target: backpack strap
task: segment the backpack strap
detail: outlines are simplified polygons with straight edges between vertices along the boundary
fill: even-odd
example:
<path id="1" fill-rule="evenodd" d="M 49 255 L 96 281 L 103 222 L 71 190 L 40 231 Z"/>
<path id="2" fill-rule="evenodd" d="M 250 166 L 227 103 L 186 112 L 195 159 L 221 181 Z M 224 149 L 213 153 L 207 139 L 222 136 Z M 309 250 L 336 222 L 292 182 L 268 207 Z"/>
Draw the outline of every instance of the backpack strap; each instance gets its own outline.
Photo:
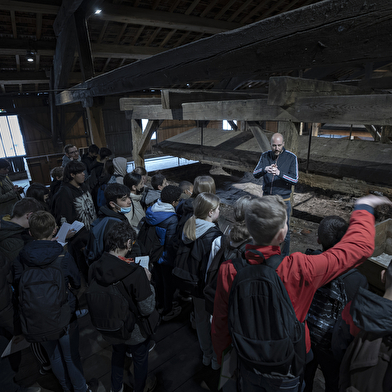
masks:
<path id="1" fill-rule="evenodd" d="M 264 255 L 260 252 L 256 250 L 252 249 L 251 249 L 247 251 L 250 252 L 261 257 L 262 257 L 263 261 L 264 259 L 263 263 L 274 270 L 276 270 L 279 266 L 285 257 L 286 256 L 280 255 L 274 255 L 267 259 L 265 259 Z"/>

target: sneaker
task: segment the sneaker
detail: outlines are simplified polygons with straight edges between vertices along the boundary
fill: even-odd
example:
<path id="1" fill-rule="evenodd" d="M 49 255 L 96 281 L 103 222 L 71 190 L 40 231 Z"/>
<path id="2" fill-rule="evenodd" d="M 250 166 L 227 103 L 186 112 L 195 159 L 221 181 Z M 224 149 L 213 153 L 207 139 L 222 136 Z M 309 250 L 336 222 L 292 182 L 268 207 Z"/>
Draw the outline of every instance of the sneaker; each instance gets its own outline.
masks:
<path id="1" fill-rule="evenodd" d="M 157 379 L 155 375 L 152 375 L 148 377 L 146 383 L 144 390 L 144 392 L 151 392 L 156 388 L 157 384 Z"/>
<path id="2" fill-rule="evenodd" d="M 48 365 L 41 365 L 39 371 L 39 372 L 41 375 L 45 375 L 51 372 L 52 368 L 51 370 L 51 366 L 50 364 Z"/>
<path id="3" fill-rule="evenodd" d="M 155 347 L 156 346 L 156 342 L 152 340 L 150 342 L 149 352 L 151 352 Z M 127 351 L 126 354 L 127 357 L 132 358 L 132 353 Z"/>
<path id="4" fill-rule="evenodd" d="M 211 364 L 211 360 L 212 358 L 208 356 L 204 355 L 203 356 L 202 362 L 204 366 L 209 366 Z"/>
<path id="5" fill-rule="evenodd" d="M 213 358 L 212 361 L 211 366 L 213 370 L 218 370 L 220 369 L 221 365 L 219 365 L 219 364 L 215 358 Z"/>
<path id="6" fill-rule="evenodd" d="M 99 383 L 98 379 L 94 378 L 93 378 L 88 382 L 87 383 L 88 387 L 86 392 L 96 392 L 98 391 Z"/>
<path id="7" fill-rule="evenodd" d="M 165 321 L 169 321 L 176 317 L 181 313 L 182 309 L 181 307 L 176 307 L 178 308 L 173 308 L 169 313 L 163 316 L 162 315 L 162 320 Z"/>
<path id="8" fill-rule="evenodd" d="M 88 314 L 88 309 L 77 309 L 75 313 L 77 318 L 80 318 Z"/>

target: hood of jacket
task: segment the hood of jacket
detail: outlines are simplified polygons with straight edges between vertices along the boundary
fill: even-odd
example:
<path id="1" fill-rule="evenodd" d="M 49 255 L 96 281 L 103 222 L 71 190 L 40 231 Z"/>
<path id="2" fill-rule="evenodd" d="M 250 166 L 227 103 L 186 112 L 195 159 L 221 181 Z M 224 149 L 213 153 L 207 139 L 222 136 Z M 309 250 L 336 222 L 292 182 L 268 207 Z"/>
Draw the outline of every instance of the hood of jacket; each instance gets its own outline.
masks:
<path id="1" fill-rule="evenodd" d="M 146 195 L 145 200 L 146 205 L 148 205 L 158 200 L 161 196 L 161 191 L 153 189 L 148 189 L 148 191 Z"/>
<path id="2" fill-rule="evenodd" d="M 118 157 L 113 159 L 114 173 L 115 174 L 117 174 L 123 177 L 127 174 L 127 159 L 122 157 Z"/>
<path id="3" fill-rule="evenodd" d="M 196 239 L 197 239 L 204 235 L 210 228 L 215 227 L 216 227 L 215 223 L 210 222 L 202 219 L 196 218 Z M 182 235 L 182 239 L 185 244 L 188 244 L 194 241 L 190 239 L 183 233 Z"/>
<path id="4" fill-rule="evenodd" d="M 0 224 L 0 242 L 8 238 L 16 235 L 21 234 L 26 230 L 25 228 L 17 224 L 10 221 L 10 215 L 4 215 L 1 217 Z"/>
<path id="5" fill-rule="evenodd" d="M 111 217 L 122 220 L 123 221 L 127 221 L 127 219 L 123 213 L 116 212 L 111 209 L 106 205 L 102 206 L 101 206 L 98 213 L 98 218 Z"/>
<path id="6" fill-rule="evenodd" d="M 52 263 L 63 252 L 63 248 L 57 241 L 41 240 L 35 240 L 25 245 L 19 255 L 24 264 L 28 266 L 43 266 Z"/>
<path id="7" fill-rule="evenodd" d="M 355 325 L 361 329 L 365 330 L 367 332 L 371 332 L 381 336 L 392 334 L 392 301 L 371 292 L 361 287 L 360 287 L 352 302 L 350 310 Z"/>
<path id="8" fill-rule="evenodd" d="M 129 275 L 135 272 L 139 266 L 132 262 L 128 264 L 128 263 L 113 255 L 105 251 L 100 259 L 92 264 L 91 277 L 95 278 L 97 282 L 105 286 L 122 280 Z"/>
<path id="9" fill-rule="evenodd" d="M 173 206 L 167 203 L 162 203 L 159 199 L 158 202 L 153 205 L 154 206 L 148 207 L 148 208 L 146 212 L 146 220 L 150 225 L 154 225 L 154 226 L 159 224 L 171 216 L 175 214 L 175 210 Z"/>

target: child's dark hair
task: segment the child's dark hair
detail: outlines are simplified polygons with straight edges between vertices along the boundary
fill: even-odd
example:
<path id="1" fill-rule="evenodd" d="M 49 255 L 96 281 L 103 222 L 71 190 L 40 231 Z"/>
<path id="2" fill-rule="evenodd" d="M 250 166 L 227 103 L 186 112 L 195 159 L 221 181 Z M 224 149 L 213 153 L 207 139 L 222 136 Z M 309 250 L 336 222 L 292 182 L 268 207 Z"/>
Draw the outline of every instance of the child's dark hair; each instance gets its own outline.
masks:
<path id="1" fill-rule="evenodd" d="M 35 199 L 31 197 L 25 197 L 14 204 L 12 212 L 11 217 L 12 218 L 16 217 L 19 218 L 28 213 L 35 212 L 43 209 L 39 202 Z"/>
<path id="2" fill-rule="evenodd" d="M 138 174 L 142 176 L 146 176 L 147 174 L 147 173 L 146 169 L 140 166 L 136 167 L 133 171 L 133 172 Z"/>
<path id="3" fill-rule="evenodd" d="M 64 169 L 62 166 L 58 166 L 58 167 L 53 168 L 50 173 L 50 174 L 54 181 L 55 180 L 63 177 Z"/>
<path id="4" fill-rule="evenodd" d="M 49 194 L 49 189 L 42 184 L 40 183 L 32 183 L 28 189 L 27 188 L 26 195 L 27 197 L 31 197 L 39 201 L 44 202 L 44 196 Z"/>
<path id="5" fill-rule="evenodd" d="M 109 176 L 113 176 L 114 174 L 114 167 L 113 160 L 111 159 L 109 159 L 105 162 L 104 167 L 104 173 L 108 174 Z"/>
<path id="6" fill-rule="evenodd" d="M 158 173 L 153 176 L 152 175 L 151 182 L 151 186 L 156 190 L 158 190 L 158 186 L 162 186 L 163 183 L 166 177 L 159 173 Z"/>
<path id="7" fill-rule="evenodd" d="M 112 151 L 109 148 L 103 147 L 101 149 L 100 147 L 99 154 L 101 160 L 102 160 L 112 155 Z"/>
<path id="8" fill-rule="evenodd" d="M 348 223 L 342 218 L 338 216 L 326 216 L 320 223 L 318 230 L 318 239 L 320 244 L 322 245 L 323 251 L 325 251 L 337 244 L 342 238 L 346 232 L 348 228 Z"/>
<path id="9" fill-rule="evenodd" d="M 113 201 L 113 202 L 117 204 L 117 199 L 121 199 L 124 196 L 129 196 L 130 192 L 130 191 L 127 186 L 117 183 L 110 183 L 112 184 L 108 184 L 104 192 L 104 196 L 106 201 L 107 206 L 109 206 L 109 202 Z"/>
<path id="10" fill-rule="evenodd" d="M 118 222 L 113 225 L 107 236 L 105 243 L 105 249 L 108 253 L 110 251 L 114 251 L 117 249 L 126 249 L 126 244 L 128 240 L 134 242 L 136 238 L 136 233 L 134 229 L 133 229 L 128 222 Z"/>
<path id="11" fill-rule="evenodd" d="M 73 180 L 73 177 L 70 175 L 72 174 L 76 175 L 77 174 L 85 171 L 86 170 L 86 166 L 81 162 L 73 160 L 71 160 L 71 161 L 67 163 L 64 169 L 63 180 L 65 182 L 69 182 Z"/>
<path id="12" fill-rule="evenodd" d="M 142 180 L 142 175 L 139 174 L 134 171 L 130 173 L 128 173 L 125 175 L 123 180 L 124 184 L 125 185 L 131 190 L 132 190 L 132 186 L 138 186 Z"/>
<path id="13" fill-rule="evenodd" d="M 93 144 L 88 147 L 88 152 L 94 154 L 98 154 L 99 152 L 99 147 L 97 145 Z"/>
<path id="14" fill-rule="evenodd" d="M 179 187 L 181 188 L 182 192 L 185 192 L 186 190 L 190 191 L 192 189 L 193 185 L 191 182 L 184 180 L 179 183 Z"/>
<path id="15" fill-rule="evenodd" d="M 56 223 L 55 219 L 51 213 L 44 211 L 37 211 L 32 214 L 29 218 L 29 222 L 30 232 L 33 237 L 38 240 L 49 237 L 53 232 L 56 227 Z"/>
<path id="16" fill-rule="evenodd" d="M 163 189 L 161 193 L 161 200 L 162 202 L 171 204 L 174 202 L 178 201 L 182 193 L 182 191 L 180 187 L 172 185 L 169 185 L 164 188 Z"/>
<path id="17" fill-rule="evenodd" d="M 10 162 L 6 159 L 1 158 L 0 161 L 0 169 L 11 168 L 11 166 Z"/>

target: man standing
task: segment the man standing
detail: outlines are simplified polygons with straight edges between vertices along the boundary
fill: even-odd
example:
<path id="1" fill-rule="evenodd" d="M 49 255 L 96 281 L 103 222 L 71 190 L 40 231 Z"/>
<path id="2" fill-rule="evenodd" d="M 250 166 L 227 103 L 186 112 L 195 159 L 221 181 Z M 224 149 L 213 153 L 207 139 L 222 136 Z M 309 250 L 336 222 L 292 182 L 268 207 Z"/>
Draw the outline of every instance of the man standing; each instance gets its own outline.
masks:
<path id="1" fill-rule="evenodd" d="M 65 154 L 62 159 L 62 167 L 65 167 L 67 163 L 74 160 L 75 161 L 80 161 L 80 157 L 79 150 L 77 147 L 72 144 L 67 144 L 64 148 L 64 152 Z"/>
<path id="2" fill-rule="evenodd" d="M 298 164 L 296 155 L 284 148 L 284 142 L 283 135 L 279 133 L 275 133 L 271 139 L 271 150 L 263 153 L 253 173 L 255 178 L 263 177 L 263 191 L 264 195 L 281 195 L 287 207 L 287 224 L 289 229 L 289 225 L 291 210 L 291 204 L 290 200 L 291 192 L 291 186 L 298 182 Z M 290 252 L 290 231 L 288 230 L 285 240 L 282 246 L 282 255 L 287 256 Z"/>

